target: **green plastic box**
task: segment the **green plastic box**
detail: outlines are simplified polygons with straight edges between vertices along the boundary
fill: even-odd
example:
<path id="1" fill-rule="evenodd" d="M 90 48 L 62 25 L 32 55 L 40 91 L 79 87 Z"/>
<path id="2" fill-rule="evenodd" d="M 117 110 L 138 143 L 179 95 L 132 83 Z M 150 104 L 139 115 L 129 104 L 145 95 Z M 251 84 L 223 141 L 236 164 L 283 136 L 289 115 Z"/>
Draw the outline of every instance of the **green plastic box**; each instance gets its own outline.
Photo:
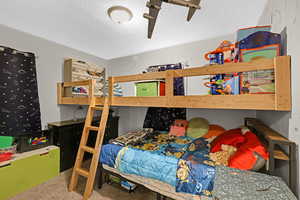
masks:
<path id="1" fill-rule="evenodd" d="M 135 83 L 136 89 L 136 96 L 141 96 L 139 97 L 146 96 L 159 96 L 159 81 L 151 81 L 147 82 L 139 82 Z"/>
<path id="2" fill-rule="evenodd" d="M 13 137 L 9 136 L 0 136 L 0 148 L 6 148 L 12 146 L 14 139 Z"/>

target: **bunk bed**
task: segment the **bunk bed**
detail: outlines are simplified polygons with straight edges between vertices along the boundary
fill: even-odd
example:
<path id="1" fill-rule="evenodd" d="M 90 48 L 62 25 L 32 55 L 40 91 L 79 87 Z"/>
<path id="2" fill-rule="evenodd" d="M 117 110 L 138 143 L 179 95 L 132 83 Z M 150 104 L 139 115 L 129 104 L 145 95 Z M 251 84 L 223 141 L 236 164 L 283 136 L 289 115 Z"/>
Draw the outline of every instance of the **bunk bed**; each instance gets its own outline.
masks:
<path id="1" fill-rule="evenodd" d="M 272 59 L 257 59 L 247 63 L 231 63 L 220 65 L 205 66 L 179 70 L 170 70 L 162 72 L 147 73 L 134 75 L 109 77 L 108 102 L 110 106 L 159 107 L 192 108 L 219 109 L 263 110 L 286 111 L 291 111 L 291 81 L 290 56 L 282 56 Z M 261 70 L 270 70 L 274 70 L 275 78 L 275 94 L 254 94 L 232 95 L 204 95 L 182 96 L 174 96 L 174 78 L 210 75 L 229 73 L 254 71 Z M 295 156 L 296 148 L 294 143 L 275 131 L 268 127 L 258 120 L 254 119 L 245 119 L 245 125 L 262 137 L 268 146 L 268 150 L 270 154 L 270 165 L 266 173 L 270 174 L 274 174 L 275 166 L 275 159 L 289 161 L 290 171 L 289 187 L 295 192 L 297 187 Z M 95 81 L 89 80 L 85 81 L 57 83 L 57 100 L 58 104 L 72 104 L 89 105 L 91 99 L 95 99 L 96 105 L 103 105 L 105 97 L 95 96 L 94 86 Z M 113 85 L 116 83 L 121 83 L 148 80 L 156 80 L 154 79 L 165 80 L 166 93 L 165 96 L 149 97 L 121 97 L 113 96 Z M 102 172 L 113 174 L 145 186 L 158 193 L 158 199 L 160 199 L 161 195 L 179 199 L 185 199 L 179 194 L 167 192 L 171 189 L 163 183 L 150 180 L 138 176 L 136 177 L 120 173 L 113 168 L 101 164 L 100 172 L 101 177 L 100 186 L 102 185 Z M 66 96 L 65 89 L 75 86 L 89 86 L 89 91 L 87 96 Z M 289 148 L 288 154 L 278 146 L 286 144 Z M 163 187 L 166 190 L 159 190 Z M 157 187 L 159 183 L 161 187 Z"/>
<path id="2" fill-rule="evenodd" d="M 166 71 L 124 76 L 119 76 L 109 77 L 109 91 L 110 105 L 115 106 L 155 107 L 199 108 L 216 109 L 240 109 L 263 110 L 290 111 L 291 107 L 290 58 L 289 56 L 282 56 L 272 59 L 258 59 L 248 63 L 229 63 L 222 65 L 205 66 L 179 70 L 170 70 Z M 173 82 L 175 77 L 186 77 L 210 75 L 229 73 L 254 71 L 261 70 L 269 70 L 273 69 L 275 73 L 275 94 L 254 94 L 232 95 L 203 95 L 181 96 L 174 96 L 173 89 Z M 121 97 L 113 96 L 113 83 L 119 83 L 149 80 L 153 80 L 156 79 L 164 79 L 166 84 L 166 96 L 150 97 Z M 94 91 L 89 91 L 89 96 L 65 96 L 65 92 L 66 88 L 77 86 L 91 86 L 92 82 L 91 80 L 72 82 L 57 83 L 57 98 L 58 104 L 75 104 L 88 105 L 90 97 L 94 95 Z M 104 104 L 104 97 L 96 97 L 97 104 Z"/>

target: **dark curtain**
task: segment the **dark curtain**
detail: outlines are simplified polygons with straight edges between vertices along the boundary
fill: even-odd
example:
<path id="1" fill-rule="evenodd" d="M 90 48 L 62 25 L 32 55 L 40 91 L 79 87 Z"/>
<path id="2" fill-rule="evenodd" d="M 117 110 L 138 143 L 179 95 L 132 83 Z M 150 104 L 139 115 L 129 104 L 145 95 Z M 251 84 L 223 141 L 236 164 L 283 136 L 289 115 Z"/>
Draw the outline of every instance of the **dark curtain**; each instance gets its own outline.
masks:
<path id="1" fill-rule="evenodd" d="M 21 52 L 10 48 L 0 46 L 0 106 L 1 110 L 0 117 L 0 135 L 11 136 L 15 136 L 27 134 L 37 134 L 41 132 L 41 126 L 40 109 L 38 93 L 38 88 L 36 74 L 36 70 L 35 55 L 32 53 Z"/>
<path id="2" fill-rule="evenodd" d="M 150 107 L 147 111 L 143 127 L 146 128 L 153 128 L 154 130 L 161 131 L 169 131 L 169 129 L 174 120 L 179 119 L 186 119 L 186 109 L 184 108 L 161 108 Z M 184 80 L 181 76 L 180 78 L 175 78 L 174 81 L 174 95 L 176 96 L 180 96 L 184 95 Z M 182 69 L 182 66 L 179 62 L 179 64 L 175 64 L 158 66 L 159 67 L 159 71 Z"/>

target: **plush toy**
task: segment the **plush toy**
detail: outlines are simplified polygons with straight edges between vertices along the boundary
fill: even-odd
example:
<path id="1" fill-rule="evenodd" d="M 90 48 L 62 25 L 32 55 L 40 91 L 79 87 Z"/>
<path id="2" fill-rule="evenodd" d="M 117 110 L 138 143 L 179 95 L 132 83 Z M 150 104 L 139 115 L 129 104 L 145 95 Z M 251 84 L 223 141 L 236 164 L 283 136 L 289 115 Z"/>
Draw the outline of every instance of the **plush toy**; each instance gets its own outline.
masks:
<path id="1" fill-rule="evenodd" d="M 188 125 L 188 121 L 184 120 L 175 120 L 174 124 L 171 126 L 169 134 L 171 136 L 177 136 L 177 137 L 181 136 L 185 136 Z"/>
<path id="2" fill-rule="evenodd" d="M 209 156 L 211 160 L 215 162 L 216 165 L 219 165 L 228 166 L 228 162 L 230 158 L 237 150 L 235 147 L 228 145 L 224 145 L 224 143 L 221 147 L 221 151 L 216 152 L 214 153 L 210 153 Z"/>

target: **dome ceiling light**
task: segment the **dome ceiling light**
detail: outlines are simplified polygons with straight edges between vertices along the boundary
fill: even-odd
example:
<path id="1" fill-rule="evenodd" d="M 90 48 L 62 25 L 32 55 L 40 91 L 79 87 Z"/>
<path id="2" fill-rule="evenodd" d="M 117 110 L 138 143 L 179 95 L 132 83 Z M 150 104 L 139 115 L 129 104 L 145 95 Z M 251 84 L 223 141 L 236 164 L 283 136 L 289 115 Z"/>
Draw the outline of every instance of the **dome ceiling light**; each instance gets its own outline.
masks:
<path id="1" fill-rule="evenodd" d="M 110 7 L 107 12 L 111 20 L 119 24 L 123 24 L 128 22 L 132 20 L 133 16 L 132 12 L 127 8 L 122 6 L 112 6 L 114 7 Z"/>

